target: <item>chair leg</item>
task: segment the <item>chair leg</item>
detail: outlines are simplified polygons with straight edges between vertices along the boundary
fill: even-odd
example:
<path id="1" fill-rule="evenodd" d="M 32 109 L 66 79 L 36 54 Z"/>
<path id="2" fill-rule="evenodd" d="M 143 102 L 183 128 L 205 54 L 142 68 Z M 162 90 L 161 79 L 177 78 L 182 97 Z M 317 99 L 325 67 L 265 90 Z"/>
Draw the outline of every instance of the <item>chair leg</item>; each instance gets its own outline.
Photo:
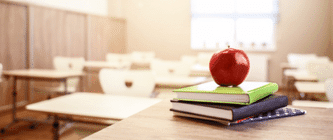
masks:
<path id="1" fill-rule="evenodd" d="M 150 93 L 150 98 L 156 98 L 159 94 L 159 92 L 155 91 L 154 92 L 153 91 L 151 95 Z"/>

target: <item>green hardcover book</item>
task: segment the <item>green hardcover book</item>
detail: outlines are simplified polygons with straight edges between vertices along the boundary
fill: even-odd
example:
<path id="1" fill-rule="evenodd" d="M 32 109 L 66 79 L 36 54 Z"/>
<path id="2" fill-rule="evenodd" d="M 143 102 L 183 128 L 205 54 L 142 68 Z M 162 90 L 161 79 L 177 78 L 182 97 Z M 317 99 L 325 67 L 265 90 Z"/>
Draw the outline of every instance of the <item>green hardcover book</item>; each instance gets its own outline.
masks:
<path id="1" fill-rule="evenodd" d="M 261 99 L 277 91 L 279 86 L 275 83 L 269 82 L 246 82 L 246 81 L 242 83 L 236 87 L 224 87 L 220 86 L 213 81 L 205 83 L 201 84 L 184 88 L 177 89 L 173 91 L 177 94 L 177 98 L 174 99 L 179 100 L 188 101 L 205 102 L 224 103 L 233 104 L 248 105 Z"/>

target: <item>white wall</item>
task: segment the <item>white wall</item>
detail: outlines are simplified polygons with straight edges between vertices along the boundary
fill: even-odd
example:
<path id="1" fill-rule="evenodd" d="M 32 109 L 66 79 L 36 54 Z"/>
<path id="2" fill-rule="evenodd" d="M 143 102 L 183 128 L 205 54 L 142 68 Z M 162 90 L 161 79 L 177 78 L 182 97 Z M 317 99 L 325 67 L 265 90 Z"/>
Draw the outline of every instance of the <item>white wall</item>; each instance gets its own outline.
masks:
<path id="1" fill-rule="evenodd" d="M 123 0 L 108 0 L 108 15 L 111 17 L 123 18 Z"/>
<path id="2" fill-rule="evenodd" d="M 97 15 L 107 16 L 108 14 L 108 0 L 8 0 L 18 2 L 28 3 L 41 6 L 50 7 L 59 9 L 72 11 L 85 13 Z"/>
<path id="3" fill-rule="evenodd" d="M 199 52 L 190 49 L 190 32 L 191 28 L 190 7 L 190 0 L 123 0 L 123 14 L 127 22 L 127 51 L 144 51 L 148 50 L 156 52 L 156 56 L 165 59 L 179 59 L 181 55 L 188 54 L 196 54 Z M 331 8 L 332 2 L 329 0 L 280 0 L 280 10 L 281 18 L 277 28 L 277 50 L 274 52 L 264 52 L 259 54 L 267 54 L 271 56 L 269 67 L 269 81 L 276 82 L 282 86 L 282 71 L 280 67 L 280 63 L 288 61 L 286 57 L 288 53 L 314 53 L 321 56 L 324 55 L 332 57 L 331 40 L 332 12 Z M 252 54 L 258 54 L 256 52 Z"/>

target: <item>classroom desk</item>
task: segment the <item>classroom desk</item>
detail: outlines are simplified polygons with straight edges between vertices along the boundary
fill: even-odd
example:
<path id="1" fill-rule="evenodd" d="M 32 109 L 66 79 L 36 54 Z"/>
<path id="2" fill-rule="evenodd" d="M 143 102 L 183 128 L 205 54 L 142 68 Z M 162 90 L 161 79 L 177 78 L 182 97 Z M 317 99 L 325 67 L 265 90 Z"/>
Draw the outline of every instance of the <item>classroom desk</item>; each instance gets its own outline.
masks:
<path id="1" fill-rule="evenodd" d="M 203 76 L 207 77 L 211 77 L 211 74 L 208 66 L 204 66 L 197 64 L 191 67 L 190 77 L 191 76 L 201 76 L 199 77 Z"/>
<path id="2" fill-rule="evenodd" d="M 289 76 L 290 76 L 294 77 L 296 81 L 315 81 L 317 80 L 317 76 L 313 75 L 311 75 L 305 70 L 286 70 L 285 72 L 284 70 L 284 75 L 288 77 Z"/>
<path id="3" fill-rule="evenodd" d="M 333 102 L 329 102 L 317 101 L 301 100 L 294 100 L 292 103 L 293 106 L 311 107 L 322 108 L 332 108 L 333 110 Z"/>
<path id="4" fill-rule="evenodd" d="M 13 99 L 13 107 L 12 112 L 13 118 L 12 122 L 3 128 L 1 129 L 1 133 L 4 133 L 6 129 L 10 127 L 12 125 L 20 121 L 35 121 L 30 119 L 18 118 L 16 116 L 16 101 L 17 91 L 16 86 L 17 80 L 23 79 L 24 80 L 34 80 L 45 81 L 54 82 L 52 81 L 64 82 L 65 87 L 65 91 L 63 92 L 67 93 L 67 79 L 70 78 L 74 77 L 78 77 L 82 80 L 83 73 L 78 71 L 62 71 L 43 69 L 23 69 L 21 70 L 17 70 L 3 71 L 3 76 L 6 78 L 13 78 L 13 89 L 12 93 Z M 28 100 L 29 102 L 30 98 L 28 95 Z"/>
<path id="5" fill-rule="evenodd" d="M 131 63 L 125 64 L 127 63 L 115 63 L 104 61 L 86 61 L 84 65 L 86 71 L 87 70 L 96 70 L 98 71 L 103 68 L 107 68 L 120 69 L 129 68 L 130 64 Z"/>
<path id="6" fill-rule="evenodd" d="M 76 93 L 59 97 L 28 105 L 26 108 L 27 110 L 41 112 L 53 115 L 55 119 L 53 125 L 54 139 L 57 140 L 59 137 L 59 120 L 63 120 L 72 122 L 77 122 L 75 121 L 68 118 L 59 117 L 59 115 L 75 116 L 79 116 L 110 120 L 120 120 L 124 119 L 145 109 L 161 101 L 161 99 L 148 98 L 136 97 L 125 96 L 113 95 L 109 95 L 94 93 L 89 93 L 82 92 Z M 82 121 L 77 121 L 78 123 Z"/>
<path id="7" fill-rule="evenodd" d="M 102 61 L 86 61 L 84 65 L 84 71 L 86 72 L 87 76 L 87 78 L 85 82 L 86 85 L 84 85 L 86 93 L 87 92 L 97 92 L 101 93 L 103 92 L 100 84 L 98 75 L 100 70 L 104 68 L 117 69 L 124 69 L 129 68 L 130 64 L 121 63 Z"/>
<path id="8" fill-rule="evenodd" d="M 165 100 L 111 126 L 105 128 L 83 139 L 84 140 L 100 140 L 119 139 L 123 140 L 128 139 L 142 139 L 146 140 L 165 139 L 196 139 L 200 140 L 209 139 L 322 139 L 333 139 L 333 109 L 329 109 L 305 107 L 300 107 L 300 109 L 306 110 L 307 114 L 299 116 L 290 117 L 271 120 L 260 122 L 251 123 L 232 126 L 226 126 L 216 123 L 208 121 L 183 118 L 179 117 L 174 117 L 172 112 L 169 110 L 172 106 L 169 100 Z"/>
<path id="9" fill-rule="evenodd" d="M 325 93 L 325 83 L 323 82 L 296 82 L 295 85 L 298 91 L 298 92 L 303 93 Z"/>
<path id="10" fill-rule="evenodd" d="M 285 70 L 284 73 L 285 78 L 286 76 L 287 84 L 287 91 L 289 94 L 294 96 L 295 99 L 299 99 L 299 95 L 293 95 L 294 92 L 292 92 L 293 87 L 294 89 L 295 83 L 296 82 L 318 82 L 318 80 L 317 76 L 313 75 L 311 75 L 305 70 L 300 70 L 295 69 L 291 70 Z"/>
<path id="11" fill-rule="evenodd" d="M 326 93 L 325 88 L 325 82 L 295 82 L 295 86 L 297 90 L 299 93 L 303 93 L 305 95 L 305 99 L 313 99 L 314 95 L 313 97 L 314 94 L 321 95 L 319 94 L 324 95 Z"/>
<path id="12" fill-rule="evenodd" d="M 191 86 L 199 84 L 210 81 L 214 80 L 213 79 L 209 77 L 191 77 L 183 76 L 185 77 L 175 76 L 156 76 L 155 80 L 156 86 L 161 87 L 169 86 L 170 87 L 184 87 Z"/>

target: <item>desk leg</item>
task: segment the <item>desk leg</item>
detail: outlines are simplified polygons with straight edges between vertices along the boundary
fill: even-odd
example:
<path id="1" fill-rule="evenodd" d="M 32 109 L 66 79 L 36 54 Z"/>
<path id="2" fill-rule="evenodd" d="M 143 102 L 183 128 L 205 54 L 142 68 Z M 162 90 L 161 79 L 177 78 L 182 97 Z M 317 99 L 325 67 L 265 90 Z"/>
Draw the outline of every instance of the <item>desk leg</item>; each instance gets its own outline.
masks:
<path id="1" fill-rule="evenodd" d="M 59 119 L 57 115 L 54 116 L 53 131 L 53 138 L 54 140 L 58 140 L 59 138 Z"/>
<path id="2" fill-rule="evenodd" d="M 80 76 L 79 81 L 79 88 L 80 92 L 84 92 L 85 88 L 84 90 L 84 84 L 85 84 L 83 80 L 83 76 Z"/>
<path id="3" fill-rule="evenodd" d="M 3 134 L 7 128 L 8 128 L 12 125 L 16 123 L 18 121 L 16 117 L 16 98 L 17 94 L 16 87 L 16 79 L 17 81 L 16 77 L 14 77 L 13 82 L 13 94 L 12 92 L 13 98 L 13 103 L 12 116 L 12 120 L 13 118 L 12 122 L 3 128 L 1 129 L 1 133 Z"/>
<path id="4" fill-rule="evenodd" d="M 67 77 L 64 81 L 65 89 L 65 94 L 69 94 L 68 93 L 67 87 L 68 89 L 67 84 Z"/>

